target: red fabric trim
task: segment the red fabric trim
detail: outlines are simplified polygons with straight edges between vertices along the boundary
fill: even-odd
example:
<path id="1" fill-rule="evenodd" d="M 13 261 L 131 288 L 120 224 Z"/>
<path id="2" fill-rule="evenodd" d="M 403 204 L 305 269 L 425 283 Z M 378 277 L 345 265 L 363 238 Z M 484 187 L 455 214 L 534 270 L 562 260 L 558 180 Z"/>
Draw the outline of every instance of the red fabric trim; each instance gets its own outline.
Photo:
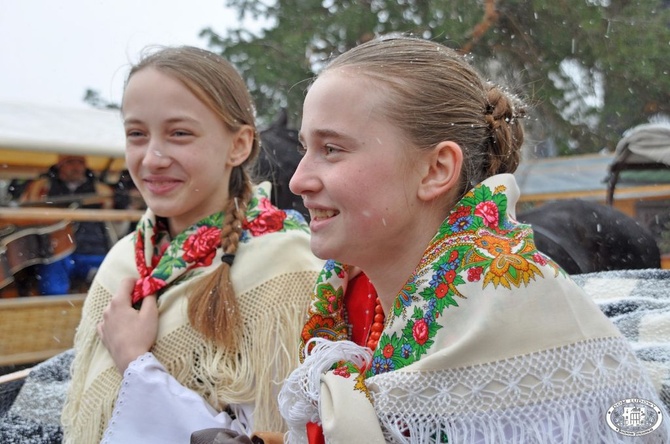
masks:
<path id="1" fill-rule="evenodd" d="M 348 321 L 351 325 L 351 340 L 362 347 L 366 345 L 370 329 L 374 319 L 377 295 L 376 291 L 365 274 L 362 272 L 349 281 L 344 299 L 345 312 L 348 314 Z"/>
<path id="2" fill-rule="evenodd" d="M 344 299 L 345 312 L 348 314 L 348 321 L 351 325 L 351 340 L 362 347 L 366 345 L 371 325 L 374 319 L 377 295 L 376 291 L 365 274 L 360 273 L 348 282 L 347 290 Z M 310 422 L 306 424 L 306 431 L 309 444 L 325 444 L 325 440 L 322 427 L 318 424 Z"/>
<path id="3" fill-rule="evenodd" d="M 325 444 L 325 439 L 323 433 L 322 427 L 314 422 L 308 422 L 306 425 L 306 432 L 309 444 Z"/>

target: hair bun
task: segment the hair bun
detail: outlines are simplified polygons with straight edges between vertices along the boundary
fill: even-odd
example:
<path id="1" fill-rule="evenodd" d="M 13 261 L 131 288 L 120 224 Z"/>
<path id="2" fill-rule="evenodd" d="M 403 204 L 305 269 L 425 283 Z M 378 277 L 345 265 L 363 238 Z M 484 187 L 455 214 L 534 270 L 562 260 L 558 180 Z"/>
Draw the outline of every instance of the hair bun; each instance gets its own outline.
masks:
<path id="1" fill-rule="evenodd" d="M 525 115 L 525 110 L 520 100 L 505 92 L 495 85 L 489 84 L 487 88 L 486 107 L 484 114 L 485 120 L 490 129 L 490 152 L 494 154 L 490 160 L 488 175 L 513 172 L 519 164 L 521 146 L 523 142 L 523 132 L 517 120 Z"/>

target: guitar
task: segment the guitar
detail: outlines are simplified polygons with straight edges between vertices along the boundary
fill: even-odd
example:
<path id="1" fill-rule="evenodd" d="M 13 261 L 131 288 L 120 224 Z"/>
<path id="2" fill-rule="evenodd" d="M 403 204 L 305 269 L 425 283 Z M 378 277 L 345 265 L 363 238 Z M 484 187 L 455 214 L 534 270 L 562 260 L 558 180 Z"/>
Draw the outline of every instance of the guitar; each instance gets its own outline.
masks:
<path id="1" fill-rule="evenodd" d="M 72 223 L 68 221 L 62 221 L 48 226 L 26 227 L 18 227 L 14 225 L 4 226 L 0 232 L 0 289 L 14 282 L 14 275 L 25 267 L 40 263 L 50 263 L 60 259 L 72 253 L 75 249 L 74 233 Z"/>

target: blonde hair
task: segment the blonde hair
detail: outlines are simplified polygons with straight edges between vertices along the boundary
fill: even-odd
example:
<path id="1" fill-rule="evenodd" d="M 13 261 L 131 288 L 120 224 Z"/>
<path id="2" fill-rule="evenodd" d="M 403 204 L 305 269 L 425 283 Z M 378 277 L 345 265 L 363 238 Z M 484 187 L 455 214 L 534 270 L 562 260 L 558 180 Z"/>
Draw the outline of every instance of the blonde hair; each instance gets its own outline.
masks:
<path id="1" fill-rule="evenodd" d="M 377 88 L 384 88 L 385 104 L 378 111 L 404 133 L 408 140 L 421 149 L 431 149 L 444 140 L 454 141 L 463 148 L 464 160 L 458 199 L 474 185 L 495 174 L 514 172 L 519 164 L 524 135 L 519 119 L 525 115 L 525 109 L 521 100 L 493 84 L 483 80 L 478 72 L 459 54 L 444 45 L 423 39 L 404 36 L 377 37 L 360 45 L 333 59 L 321 74 L 336 69 L 346 69 L 368 77 Z"/>
<path id="2" fill-rule="evenodd" d="M 257 156 L 260 148 L 260 141 L 255 122 L 255 110 L 252 99 L 244 81 L 233 65 L 219 55 L 203 49 L 188 46 L 166 47 L 144 56 L 130 71 L 126 84 L 133 74 L 145 68 L 151 67 L 182 82 L 193 94 L 219 116 L 229 130 L 234 133 L 246 125 L 254 129 L 253 145 L 249 157 L 240 165 L 233 168 L 229 184 L 229 200 L 223 209 L 225 215 L 222 225 L 221 242 L 224 255 L 234 255 L 237 250 L 248 204 L 252 194 L 252 188 L 249 171 Z M 190 297 L 188 307 L 188 317 L 192 326 L 207 338 L 223 346 L 233 348 L 238 344 L 242 322 L 230 276 L 230 264 L 224 261 L 217 269 Z"/>

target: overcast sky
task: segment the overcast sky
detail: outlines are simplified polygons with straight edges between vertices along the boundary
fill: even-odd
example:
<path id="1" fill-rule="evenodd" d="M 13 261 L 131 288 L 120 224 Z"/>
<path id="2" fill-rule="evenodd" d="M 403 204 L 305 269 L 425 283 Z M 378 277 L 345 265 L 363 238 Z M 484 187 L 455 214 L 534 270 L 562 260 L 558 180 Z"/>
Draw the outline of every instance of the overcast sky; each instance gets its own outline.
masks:
<path id="1" fill-rule="evenodd" d="M 104 100 L 120 103 L 122 85 L 130 62 L 136 60 L 141 49 L 148 45 L 166 45 L 187 44 L 206 48 L 206 41 L 198 37 L 199 32 L 209 26 L 222 35 L 230 27 L 237 27 L 238 21 L 236 12 L 225 7 L 225 0 L 0 0 L 0 102 L 22 102 L 75 107 L 89 107 L 82 101 L 87 88 L 98 90 Z"/>

